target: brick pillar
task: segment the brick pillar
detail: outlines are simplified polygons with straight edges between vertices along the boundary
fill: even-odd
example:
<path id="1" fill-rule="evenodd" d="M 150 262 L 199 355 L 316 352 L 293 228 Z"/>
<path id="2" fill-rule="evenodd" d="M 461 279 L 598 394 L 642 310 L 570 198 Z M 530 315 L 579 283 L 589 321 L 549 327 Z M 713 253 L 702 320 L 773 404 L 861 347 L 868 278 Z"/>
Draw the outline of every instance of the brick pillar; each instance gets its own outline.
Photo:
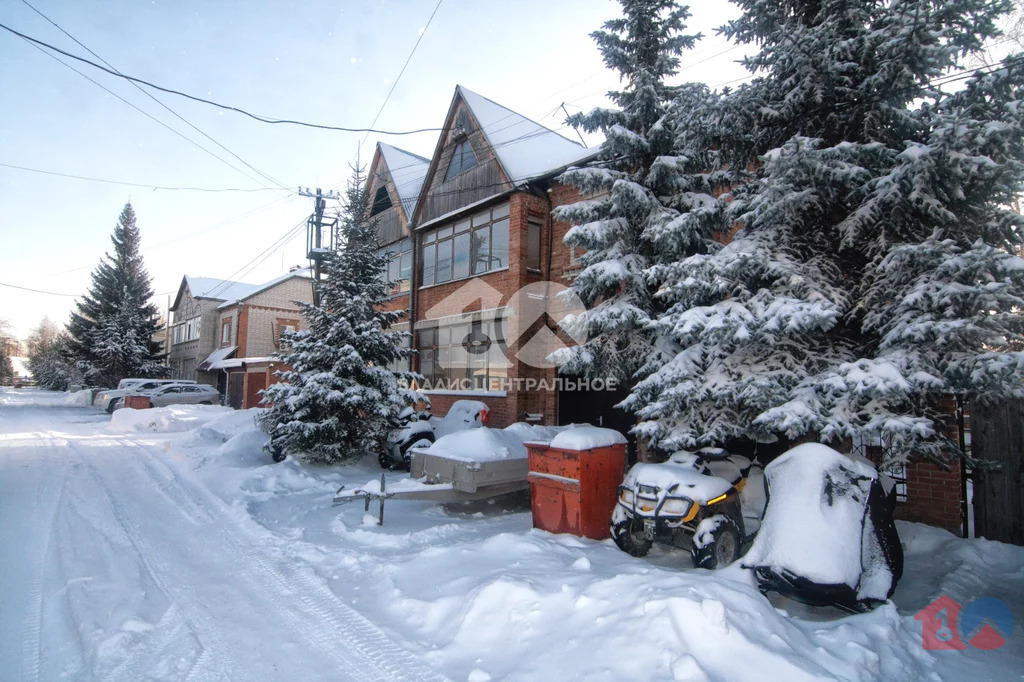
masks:
<path id="1" fill-rule="evenodd" d="M 961 510 L 962 498 L 961 491 L 962 461 L 958 459 L 952 463 L 949 470 L 928 462 L 914 462 L 907 465 L 906 473 L 907 483 L 907 501 L 897 506 L 896 515 L 899 519 L 924 523 L 946 529 L 959 536 L 963 534 Z"/>

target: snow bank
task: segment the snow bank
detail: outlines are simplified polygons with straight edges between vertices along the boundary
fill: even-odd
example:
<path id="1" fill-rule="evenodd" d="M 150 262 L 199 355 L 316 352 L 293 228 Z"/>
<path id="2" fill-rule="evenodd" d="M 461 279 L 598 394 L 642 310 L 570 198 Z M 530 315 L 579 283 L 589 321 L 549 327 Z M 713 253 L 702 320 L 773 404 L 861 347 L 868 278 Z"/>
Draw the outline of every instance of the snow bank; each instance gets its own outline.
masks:
<path id="1" fill-rule="evenodd" d="M 751 548 L 741 561 L 744 566 L 768 566 L 777 572 L 790 571 L 819 584 L 845 584 L 856 589 L 862 578 L 863 525 L 870 486 L 877 478 L 876 470 L 868 463 L 852 459 L 822 444 L 806 443 L 791 449 L 768 465 L 765 470 L 770 490 L 770 498 L 760 530 Z"/>
<path id="2" fill-rule="evenodd" d="M 92 403 L 92 389 L 86 389 L 71 393 L 69 393 L 64 399 L 64 404 L 71 406 L 90 406 Z"/>
<path id="3" fill-rule="evenodd" d="M 626 443 L 626 438 L 616 430 L 591 426 L 578 426 L 564 430 L 553 438 L 550 442 L 550 447 L 571 450 L 584 450 Z"/>
<path id="4" fill-rule="evenodd" d="M 189 431 L 222 416 L 233 412 L 232 408 L 218 406 L 196 405 L 178 405 L 151 409 L 122 409 L 114 412 L 109 427 L 113 431 L 131 431 L 164 433 Z"/>

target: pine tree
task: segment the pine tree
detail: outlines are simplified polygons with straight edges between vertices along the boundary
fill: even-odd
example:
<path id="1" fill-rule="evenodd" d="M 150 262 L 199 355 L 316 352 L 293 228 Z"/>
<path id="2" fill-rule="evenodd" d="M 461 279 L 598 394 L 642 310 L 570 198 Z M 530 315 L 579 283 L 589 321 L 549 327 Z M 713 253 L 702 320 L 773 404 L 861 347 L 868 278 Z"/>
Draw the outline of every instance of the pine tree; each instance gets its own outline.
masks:
<path id="1" fill-rule="evenodd" d="M 672 153 L 675 138 L 666 115 L 673 99 L 682 96 L 691 101 L 707 95 L 699 89 L 674 87 L 666 83 L 679 67 L 679 55 L 693 46 L 699 35 L 682 35 L 690 11 L 671 0 L 620 0 L 624 17 L 607 22 L 602 29 L 591 34 L 601 50 L 605 64 L 619 73 L 625 87 L 608 95 L 619 109 L 600 109 L 570 117 L 568 123 L 591 132 L 599 130 L 607 136 L 597 163 L 585 168 L 572 169 L 563 174 L 560 181 L 577 186 L 582 194 L 600 196 L 556 209 L 555 218 L 575 224 L 567 234 L 564 243 L 583 251 L 583 268 L 571 287 L 589 309 L 579 322 L 586 325 L 587 342 L 555 353 L 552 357 L 564 373 L 614 379 L 628 386 L 659 354 L 648 325 L 658 306 L 645 271 L 654 262 L 656 233 L 679 216 L 679 207 L 662 202 L 666 196 L 679 193 L 676 184 L 677 170 L 658 163 L 658 158 Z"/>
<path id="2" fill-rule="evenodd" d="M 39 326 L 31 332 L 27 340 L 28 366 L 30 371 L 40 387 L 48 390 L 65 391 L 73 380 L 75 374 L 73 360 L 70 356 L 67 333 L 48 317 L 44 317 Z"/>
<path id="3" fill-rule="evenodd" d="M 157 325 L 157 307 L 149 302 L 152 295 L 150 280 L 140 253 L 140 234 L 132 206 L 128 202 L 121 213 L 113 234 L 114 255 L 108 253 L 93 272 L 91 290 L 78 301 L 68 326 L 71 339 L 71 347 L 79 367 L 87 382 L 98 385 L 115 386 L 122 378 L 131 376 L 144 377 L 158 376 L 163 370 L 159 360 L 159 346 L 151 340 Z"/>
<path id="4" fill-rule="evenodd" d="M 667 447 L 720 443 L 729 437 L 756 437 L 777 433 L 841 444 L 882 441 L 899 458 L 914 452 L 937 457 L 951 450 L 939 433 L 933 408 L 939 396 L 953 392 L 974 399 L 1023 394 L 1024 358 L 1009 349 L 1020 342 L 1024 263 L 1007 252 L 1020 242 L 1021 217 L 1005 207 L 1024 187 L 1023 58 L 1011 56 L 997 73 L 975 75 L 961 92 L 950 95 L 931 85 L 995 34 L 995 22 L 1009 4 L 976 0 L 828 3 L 737 0 L 744 14 L 723 30 L 731 39 L 762 48 L 747 63 L 756 80 L 724 95 L 710 117 L 722 126 L 715 148 L 732 165 L 734 190 L 720 199 L 720 232 L 740 226 L 729 244 L 710 253 L 677 259 L 675 282 L 664 289 L 670 308 L 652 327 L 673 350 L 669 360 L 637 386 L 630 402 L 644 420 L 637 431 Z M 706 126 L 684 112 L 676 111 L 679 128 Z"/>
<path id="5" fill-rule="evenodd" d="M 282 358 L 293 369 L 282 373 L 283 381 L 264 390 L 264 400 L 272 404 L 260 421 L 277 449 L 317 462 L 342 463 L 382 449 L 392 423 L 402 409 L 412 403 L 416 395 L 405 387 L 418 377 L 411 373 L 388 370 L 388 365 L 407 357 L 413 352 L 404 346 L 407 334 L 390 328 L 405 313 L 383 309 L 394 283 L 384 280 L 388 256 L 377 249 L 376 223 L 368 218 L 365 178 L 357 167 L 349 182 L 335 243 L 339 246 L 324 259 L 324 279 L 316 284 L 317 300 L 314 304 L 300 304 L 308 329 L 292 333 L 286 340 L 291 349 Z"/>

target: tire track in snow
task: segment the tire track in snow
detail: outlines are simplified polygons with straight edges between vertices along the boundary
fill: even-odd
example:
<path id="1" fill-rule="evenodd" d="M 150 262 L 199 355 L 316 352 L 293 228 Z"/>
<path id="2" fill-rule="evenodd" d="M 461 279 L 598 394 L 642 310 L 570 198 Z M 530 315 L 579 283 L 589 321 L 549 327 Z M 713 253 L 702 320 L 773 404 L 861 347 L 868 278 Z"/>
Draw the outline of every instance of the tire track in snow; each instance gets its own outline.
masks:
<path id="1" fill-rule="evenodd" d="M 221 513 L 218 520 L 209 510 L 230 510 L 227 505 L 203 486 L 185 478 L 186 474 L 172 465 L 158 460 L 161 468 L 172 472 L 172 478 L 157 483 L 170 498 L 183 501 L 183 507 L 192 513 L 202 509 L 202 516 L 209 519 L 224 548 L 230 548 L 241 566 L 255 566 L 261 570 L 247 572 L 244 577 L 260 582 L 265 596 L 273 601 L 305 639 L 312 641 L 335 660 L 339 667 L 355 679 L 410 680 L 444 680 L 448 679 L 425 666 L 407 650 L 397 644 L 369 620 L 339 599 L 323 582 L 310 577 L 311 569 L 295 565 L 288 561 L 269 561 L 262 550 L 267 548 L 240 543 L 237 537 L 227 531 L 226 524 L 231 524 L 251 538 L 258 540 L 251 531 L 242 527 L 229 513 Z M 282 594 L 290 598 L 297 598 L 307 613 L 314 616 L 313 624 L 295 615 L 291 599 L 282 599 Z M 155 459 L 152 448 L 134 439 L 125 439 L 138 447 L 143 459 Z M 154 478 L 154 467 L 139 460 L 140 467 L 149 478 Z"/>
<path id="2" fill-rule="evenodd" d="M 32 528 L 46 529 L 46 535 L 38 538 L 39 550 L 35 553 L 33 574 L 23 632 L 23 653 L 22 668 L 25 679 L 39 680 L 42 666 L 42 631 L 43 599 L 42 580 L 47 558 L 52 544 L 52 538 L 57 517 L 62 509 L 67 482 L 67 465 L 59 466 L 61 474 L 57 497 L 47 523 L 43 521 L 42 500 L 49 492 L 47 485 L 40 484 L 33 498 L 33 509 L 30 516 L 33 520 Z M 44 442 L 43 451 L 49 453 L 56 444 L 55 440 L 42 433 L 33 434 Z M 51 456 L 46 458 L 48 465 L 56 460 Z M 53 468 L 47 465 L 46 470 Z"/>
<path id="3" fill-rule="evenodd" d="M 126 538 L 133 548 L 140 563 L 170 603 L 168 610 L 175 609 L 174 618 L 181 618 L 181 624 L 198 645 L 200 651 L 191 664 L 190 677 L 197 680 L 216 679 L 230 679 L 226 672 L 229 661 L 215 660 L 207 651 L 212 647 L 223 653 L 227 648 L 221 645 L 215 627 L 201 628 L 205 632 L 199 633 L 198 621 L 203 620 L 203 615 L 194 613 L 181 614 L 180 601 L 148 557 L 153 553 L 142 538 L 138 528 L 115 497 L 91 459 L 82 455 L 73 445 L 70 449 L 87 470 L 109 504 L 112 513 Z M 181 630 L 176 623 L 169 622 L 164 626 L 149 632 L 155 637 L 153 642 L 146 641 L 134 650 L 131 656 L 119 664 L 118 669 L 125 672 L 124 677 L 114 675 L 113 679 L 140 680 L 156 661 L 151 658 L 170 646 L 174 633 Z M 201 659 L 204 665 L 201 669 L 196 666 Z"/>

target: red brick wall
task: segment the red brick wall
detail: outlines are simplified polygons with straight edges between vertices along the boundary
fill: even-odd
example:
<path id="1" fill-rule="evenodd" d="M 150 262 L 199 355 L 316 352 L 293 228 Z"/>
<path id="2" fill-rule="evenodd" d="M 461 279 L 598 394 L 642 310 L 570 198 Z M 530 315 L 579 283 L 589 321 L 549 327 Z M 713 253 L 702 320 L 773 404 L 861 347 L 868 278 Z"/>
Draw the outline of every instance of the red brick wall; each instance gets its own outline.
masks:
<path id="1" fill-rule="evenodd" d="M 896 515 L 899 519 L 924 523 L 944 528 L 957 535 L 963 536 L 963 507 L 966 503 L 963 491 L 963 462 L 958 459 L 951 462 L 948 469 L 925 461 L 909 463 L 906 468 L 907 490 L 907 500 L 897 506 Z M 957 443 L 960 437 L 956 414 L 956 400 L 950 397 L 940 401 L 938 407 L 945 416 L 943 430 L 946 436 Z"/>
<path id="2" fill-rule="evenodd" d="M 927 462 L 918 462 L 907 464 L 907 501 L 897 505 L 896 515 L 899 519 L 924 523 L 944 528 L 957 535 L 963 535 L 961 498 L 962 461 L 956 460 L 949 470 Z"/>

